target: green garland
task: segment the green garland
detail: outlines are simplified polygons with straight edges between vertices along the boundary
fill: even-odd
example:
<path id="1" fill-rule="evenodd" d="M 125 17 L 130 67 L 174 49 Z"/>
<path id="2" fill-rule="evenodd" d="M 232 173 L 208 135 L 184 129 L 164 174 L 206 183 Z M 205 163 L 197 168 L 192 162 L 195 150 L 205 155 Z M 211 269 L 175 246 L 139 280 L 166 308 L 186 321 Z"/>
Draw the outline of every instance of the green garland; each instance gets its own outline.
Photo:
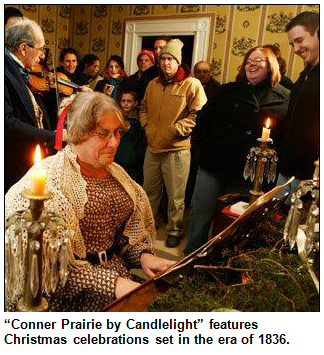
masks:
<path id="1" fill-rule="evenodd" d="M 177 282 L 165 293 L 160 295 L 150 307 L 148 311 L 210 311 L 224 309 L 233 309 L 241 311 L 319 311 L 319 296 L 308 272 L 307 266 L 302 263 L 298 255 L 288 252 L 287 248 L 281 243 L 284 220 L 277 222 L 273 216 L 258 225 L 248 247 L 243 250 L 226 250 L 222 251 L 223 261 L 212 265 L 204 265 L 205 269 L 196 269 L 192 275 Z"/>

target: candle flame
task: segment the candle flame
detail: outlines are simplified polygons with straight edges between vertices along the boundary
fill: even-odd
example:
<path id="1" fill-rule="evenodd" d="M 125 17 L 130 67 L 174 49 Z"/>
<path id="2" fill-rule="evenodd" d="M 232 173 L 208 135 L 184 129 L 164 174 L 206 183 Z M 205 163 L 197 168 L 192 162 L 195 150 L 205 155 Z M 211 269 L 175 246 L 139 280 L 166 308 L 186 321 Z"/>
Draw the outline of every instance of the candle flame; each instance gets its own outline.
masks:
<path id="1" fill-rule="evenodd" d="M 266 128 L 269 129 L 270 127 L 271 121 L 269 117 L 266 122 Z"/>
<path id="2" fill-rule="evenodd" d="M 34 164 L 37 169 L 39 169 L 41 166 L 41 152 L 40 147 L 38 144 L 36 147 L 34 159 Z"/>

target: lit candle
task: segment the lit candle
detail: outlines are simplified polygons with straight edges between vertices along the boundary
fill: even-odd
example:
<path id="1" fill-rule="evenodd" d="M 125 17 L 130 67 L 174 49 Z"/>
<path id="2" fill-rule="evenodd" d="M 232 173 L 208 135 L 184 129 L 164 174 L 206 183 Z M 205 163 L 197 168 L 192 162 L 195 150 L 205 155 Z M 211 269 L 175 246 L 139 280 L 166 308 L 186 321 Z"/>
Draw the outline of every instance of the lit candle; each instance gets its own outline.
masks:
<path id="1" fill-rule="evenodd" d="M 271 129 L 269 127 L 271 122 L 269 117 L 266 122 L 266 127 L 263 127 L 261 141 L 263 141 L 264 142 L 269 140 L 270 136 Z"/>
<path id="2" fill-rule="evenodd" d="M 32 172 L 31 181 L 31 191 L 33 195 L 38 196 L 44 196 L 46 184 L 47 176 L 46 170 L 42 169 L 41 166 L 41 155 L 40 146 L 38 145 L 37 144 L 35 153 L 34 166 L 35 168 L 33 174 Z"/>

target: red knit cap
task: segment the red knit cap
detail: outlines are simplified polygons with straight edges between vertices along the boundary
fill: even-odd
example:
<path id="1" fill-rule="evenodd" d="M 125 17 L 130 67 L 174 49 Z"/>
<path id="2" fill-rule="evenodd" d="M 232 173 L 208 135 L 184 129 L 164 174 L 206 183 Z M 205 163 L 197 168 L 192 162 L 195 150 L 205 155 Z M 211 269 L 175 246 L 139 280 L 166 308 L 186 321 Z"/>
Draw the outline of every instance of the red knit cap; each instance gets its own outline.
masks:
<path id="1" fill-rule="evenodd" d="M 143 49 L 144 50 L 141 50 L 137 57 L 137 62 L 142 55 L 147 55 L 150 59 L 153 65 L 155 64 L 155 60 L 154 53 L 151 51 Z"/>

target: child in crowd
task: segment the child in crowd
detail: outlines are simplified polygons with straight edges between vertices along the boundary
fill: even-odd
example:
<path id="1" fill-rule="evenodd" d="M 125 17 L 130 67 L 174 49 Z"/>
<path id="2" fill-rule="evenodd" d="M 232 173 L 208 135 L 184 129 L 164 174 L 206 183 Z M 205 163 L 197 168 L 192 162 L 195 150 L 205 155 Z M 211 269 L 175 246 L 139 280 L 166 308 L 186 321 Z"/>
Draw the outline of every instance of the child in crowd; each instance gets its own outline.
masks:
<path id="1" fill-rule="evenodd" d="M 143 166 L 146 147 L 145 136 L 138 117 L 137 98 L 137 94 L 132 91 L 123 91 L 119 97 L 119 105 L 125 118 L 130 124 L 130 129 L 126 132 L 121 141 L 117 152 L 115 156 L 115 162 L 121 165 L 134 180 L 141 185 L 143 184 Z"/>

